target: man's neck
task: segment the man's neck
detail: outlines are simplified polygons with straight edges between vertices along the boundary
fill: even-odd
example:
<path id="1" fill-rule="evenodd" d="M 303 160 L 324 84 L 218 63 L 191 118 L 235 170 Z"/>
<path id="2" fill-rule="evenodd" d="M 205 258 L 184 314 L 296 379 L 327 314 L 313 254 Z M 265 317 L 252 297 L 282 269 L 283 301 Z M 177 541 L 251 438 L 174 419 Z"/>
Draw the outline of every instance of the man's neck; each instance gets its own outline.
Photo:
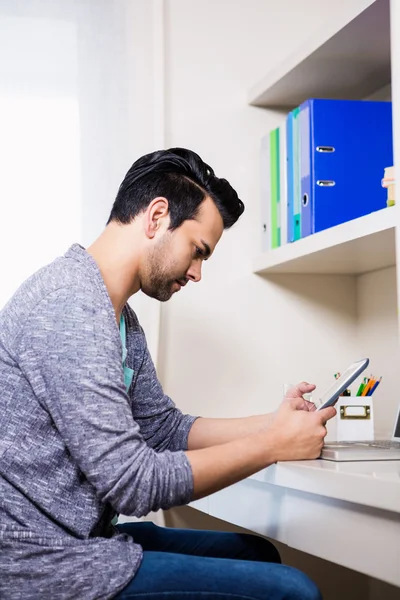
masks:
<path id="1" fill-rule="evenodd" d="M 119 322 L 122 310 L 129 298 L 140 289 L 139 270 L 139 254 L 135 255 L 132 249 L 132 233 L 128 232 L 126 226 L 121 225 L 111 222 L 99 237 L 86 251 L 92 256 L 99 268 L 115 311 L 117 322 Z"/>

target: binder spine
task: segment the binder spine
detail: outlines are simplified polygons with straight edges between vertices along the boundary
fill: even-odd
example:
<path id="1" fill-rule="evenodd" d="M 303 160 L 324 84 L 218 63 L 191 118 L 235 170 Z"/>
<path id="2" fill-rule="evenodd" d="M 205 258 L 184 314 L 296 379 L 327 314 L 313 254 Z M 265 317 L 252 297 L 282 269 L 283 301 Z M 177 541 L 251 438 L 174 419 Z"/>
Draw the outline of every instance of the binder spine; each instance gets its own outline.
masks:
<path id="1" fill-rule="evenodd" d="M 314 208 L 314 200 L 312 192 L 311 179 L 311 164 L 312 158 L 310 122 L 311 115 L 309 101 L 301 104 L 299 116 L 300 142 L 300 168 L 301 190 L 301 236 L 305 237 L 314 233 L 313 226 L 313 221 L 312 217 Z"/>
<path id="2" fill-rule="evenodd" d="M 290 112 L 287 117 L 286 122 L 286 169 L 287 191 L 287 242 L 290 243 L 294 241 L 294 164 L 293 131 L 293 125 L 294 117 L 293 112 Z"/>
<path id="3" fill-rule="evenodd" d="M 294 194 L 293 202 L 294 206 L 293 210 L 294 216 L 294 239 L 295 241 L 301 238 L 301 192 L 300 169 L 300 133 L 299 112 L 299 108 L 295 108 L 293 112 L 294 117 L 293 132 L 293 147 L 294 157 L 293 166 Z"/>

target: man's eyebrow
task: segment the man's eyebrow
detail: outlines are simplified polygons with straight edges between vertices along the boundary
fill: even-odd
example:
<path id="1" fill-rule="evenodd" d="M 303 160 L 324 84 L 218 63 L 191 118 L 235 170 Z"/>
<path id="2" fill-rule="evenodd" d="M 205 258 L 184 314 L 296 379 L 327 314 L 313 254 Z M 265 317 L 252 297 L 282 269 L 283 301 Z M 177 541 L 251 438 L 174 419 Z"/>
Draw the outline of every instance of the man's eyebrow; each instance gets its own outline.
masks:
<path id="1" fill-rule="evenodd" d="M 208 244 L 203 240 L 202 239 L 200 240 L 204 247 L 204 251 L 203 255 L 206 259 L 207 258 L 211 255 L 211 250 L 209 244 Z"/>

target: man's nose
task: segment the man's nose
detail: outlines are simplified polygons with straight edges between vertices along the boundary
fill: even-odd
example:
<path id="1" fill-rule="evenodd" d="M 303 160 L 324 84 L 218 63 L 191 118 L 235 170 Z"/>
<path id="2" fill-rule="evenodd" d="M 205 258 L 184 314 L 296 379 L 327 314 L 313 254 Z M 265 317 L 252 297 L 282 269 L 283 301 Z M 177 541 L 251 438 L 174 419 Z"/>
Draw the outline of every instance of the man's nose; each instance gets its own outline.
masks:
<path id="1" fill-rule="evenodd" d="M 194 282 L 198 282 L 200 281 L 202 276 L 201 273 L 202 264 L 201 261 L 195 261 L 197 262 L 192 264 L 187 272 L 187 278 L 192 281 Z"/>

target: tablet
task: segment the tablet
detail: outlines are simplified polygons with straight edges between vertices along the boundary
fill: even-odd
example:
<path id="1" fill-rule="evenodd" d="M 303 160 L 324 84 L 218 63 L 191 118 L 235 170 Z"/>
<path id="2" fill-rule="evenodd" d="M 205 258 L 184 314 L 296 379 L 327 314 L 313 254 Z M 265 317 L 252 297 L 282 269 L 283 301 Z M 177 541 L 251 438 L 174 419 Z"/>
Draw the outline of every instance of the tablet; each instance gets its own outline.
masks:
<path id="1" fill-rule="evenodd" d="M 351 364 L 341 376 L 337 379 L 334 382 L 319 398 L 313 401 L 317 409 L 320 410 L 329 406 L 333 406 L 341 395 L 367 367 L 370 359 L 366 358 Z"/>

